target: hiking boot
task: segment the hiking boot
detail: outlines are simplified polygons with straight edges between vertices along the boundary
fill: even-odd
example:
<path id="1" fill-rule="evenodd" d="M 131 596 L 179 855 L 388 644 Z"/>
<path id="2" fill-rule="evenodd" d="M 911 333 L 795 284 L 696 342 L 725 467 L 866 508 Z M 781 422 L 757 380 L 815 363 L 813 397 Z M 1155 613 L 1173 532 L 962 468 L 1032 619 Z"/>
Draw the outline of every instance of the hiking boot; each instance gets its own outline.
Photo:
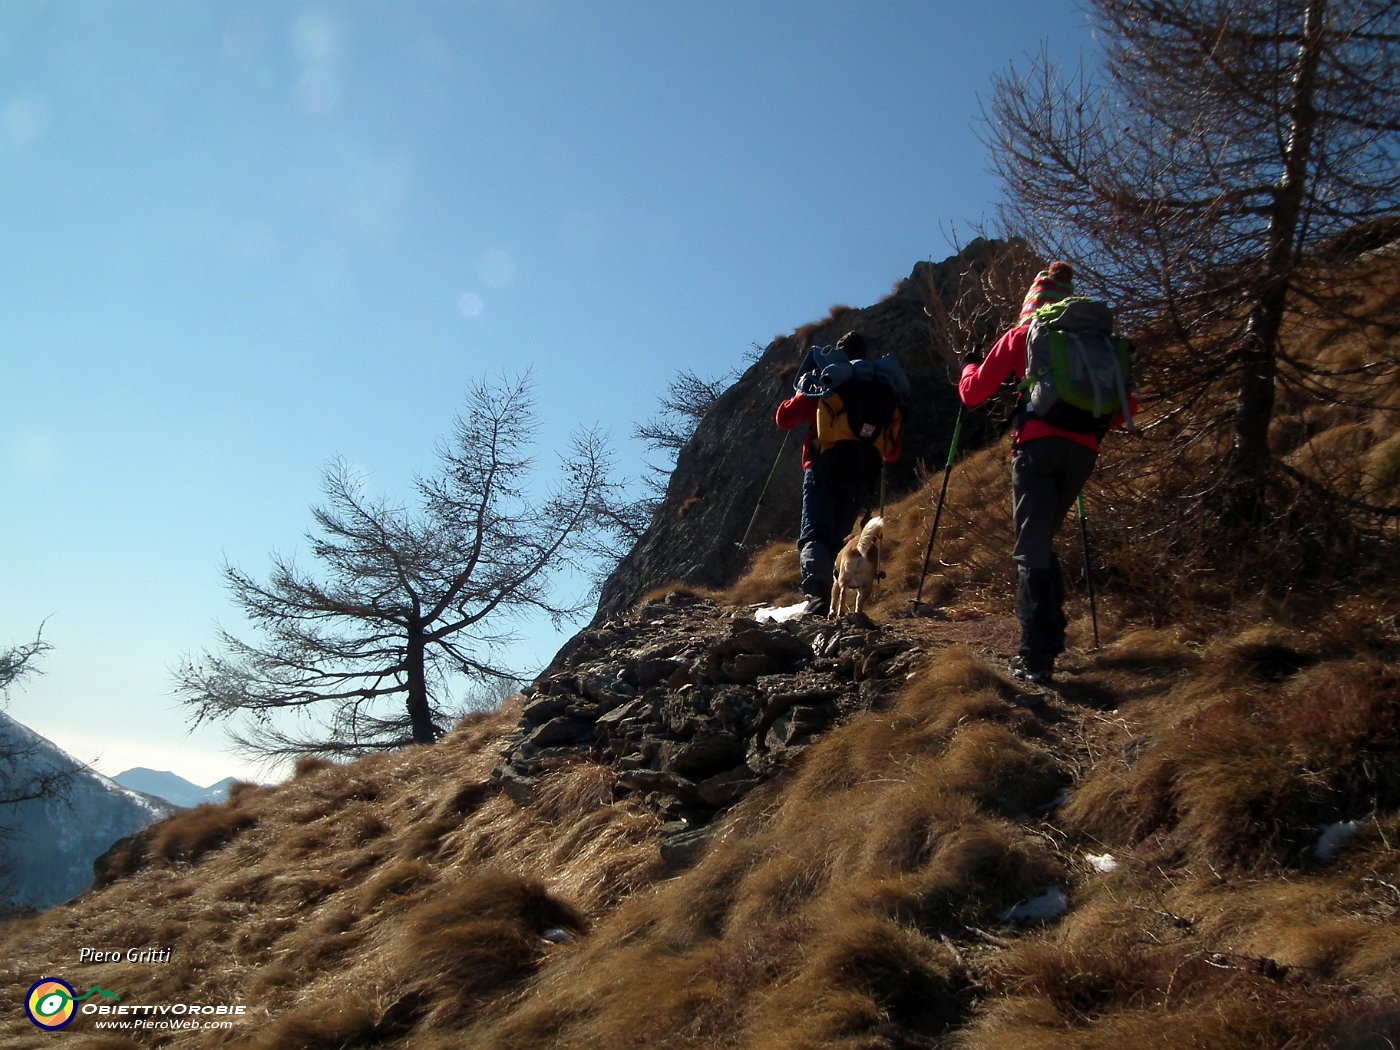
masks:
<path id="1" fill-rule="evenodd" d="M 1053 672 L 1052 668 L 1034 667 L 1028 666 L 1022 657 L 1015 657 L 1010 664 L 1010 670 L 1013 677 L 1017 679 L 1034 685 L 1045 686 L 1051 685 L 1053 681 Z"/>
<path id="2" fill-rule="evenodd" d="M 812 596 L 807 599 L 806 607 L 804 611 L 804 615 L 826 616 L 829 610 L 829 603 L 827 598 L 820 596 Z"/>

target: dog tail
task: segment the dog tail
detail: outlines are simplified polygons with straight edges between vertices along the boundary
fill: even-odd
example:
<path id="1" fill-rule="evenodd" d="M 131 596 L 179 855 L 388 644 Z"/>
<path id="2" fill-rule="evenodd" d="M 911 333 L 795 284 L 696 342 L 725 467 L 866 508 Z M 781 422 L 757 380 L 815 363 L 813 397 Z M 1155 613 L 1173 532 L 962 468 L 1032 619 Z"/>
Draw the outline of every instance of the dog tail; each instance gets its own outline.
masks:
<path id="1" fill-rule="evenodd" d="M 861 531 L 857 544 L 857 549 L 863 557 L 870 557 L 883 533 L 883 517 L 877 516 L 870 519 Z"/>

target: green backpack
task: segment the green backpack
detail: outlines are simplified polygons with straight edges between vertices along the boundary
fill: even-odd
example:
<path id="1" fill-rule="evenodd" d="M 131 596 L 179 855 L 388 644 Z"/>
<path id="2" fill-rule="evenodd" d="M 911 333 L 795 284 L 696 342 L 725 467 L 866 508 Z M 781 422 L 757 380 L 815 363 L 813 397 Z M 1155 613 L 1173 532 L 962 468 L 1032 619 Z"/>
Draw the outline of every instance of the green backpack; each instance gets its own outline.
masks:
<path id="1" fill-rule="evenodd" d="M 1084 297 L 1071 297 L 1036 309 L 1027 338 L 1027 369 L 1021 385 L 1027 413 L 1063 430 L 1103 435 L 1121 411 L 1128 430 L 1134 430 L 1129 393 L 1133 380 L 1135 357 L 1131 342 L 1115 335 L 1112 313 L 1106 303 Z"/>

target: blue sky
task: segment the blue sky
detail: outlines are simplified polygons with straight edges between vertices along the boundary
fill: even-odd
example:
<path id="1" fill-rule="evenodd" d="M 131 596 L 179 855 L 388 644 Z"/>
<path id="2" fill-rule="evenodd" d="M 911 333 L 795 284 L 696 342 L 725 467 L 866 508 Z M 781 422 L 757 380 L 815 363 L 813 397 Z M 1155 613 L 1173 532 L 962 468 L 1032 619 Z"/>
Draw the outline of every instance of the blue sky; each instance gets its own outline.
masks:
<path id="1" fill-rule="evenodd" d="M 219 573 L 226 560 L 260 576 L 271 552 L 297 550 L 328 459 L 341 455 L 371 476 L 375 491 L 405 495 L 477 377 L 534 369 L 547 448 L 580 423 L 611 428 L 623 470 L 641 469 L 630 426 L 651 415 L 677 368 L 717 375 L 743 363 L 748 348 L 823 316 L 834 303 L 873 304 L 920 260 L 947 256 L 950 236 L 991 215 L 998 192 L 973 126 L 991 76 L 1043 45 L 1072 64 L 1094 47 L 1082 14 L 1069 2 L 898 0 L 326 0 L 0 0 L 0 645 L 27 641 L 44 622 L 44 673 L 11 692 L 9 713 L 110 775 L 135 764 L 170 769 L 202 784 L 257 770 L 228 752 L 219 729 L 190 732 L 172 693 L 170 666 L 212 643 L 215 624 L 238 625 Z M 537 628 L 519 646 L 520 664 L 544 664 L 567 636 Z"/>

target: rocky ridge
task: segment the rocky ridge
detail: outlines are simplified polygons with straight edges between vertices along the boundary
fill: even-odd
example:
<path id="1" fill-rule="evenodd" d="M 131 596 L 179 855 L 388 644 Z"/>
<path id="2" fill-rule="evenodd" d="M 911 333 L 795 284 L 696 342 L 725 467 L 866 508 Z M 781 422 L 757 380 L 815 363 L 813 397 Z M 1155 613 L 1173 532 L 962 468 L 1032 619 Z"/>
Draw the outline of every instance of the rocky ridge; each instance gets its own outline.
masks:
<path id="1" fill-rule="evenodd" d="M 833 307 L 828 317 L 772 340 L 753 364 L 714 402 L 678 455 L 664 498 L 648 528 L 602 586 L 595 625 L 629 608 L 650 591 L 677 582 L 697 587 L 724 587 L 743 574 L 754 551 L 770 541 L 795 534 L 800 506 L 802 433 L 785 434 L 774 425 L 776 405 L 793 394 L 793 375 L 809 346 L 834 344 L 845 332 L 860 331 L 874 345 L 874 356 L 893 354 L 908 376 L 915 395 L 906 410 L 901 460 L 886 471 L 885 484 L 890 499 L 916 487 L 921 468 L 934 470 L 944 462 L 959 404 L 949 365 L 934 350 L 927 306 L 938 300 L 949 309 L 1013 248 L 1005 242 L 978 239 L 942 263 L 921 262 L 881 301 L 863 308 Z M 978 414 L 964 418 L 961 448 L 972 451 L 997 439 L 997 425 Z"/>
<path id="2" fill-rule="evenodd" d="M 556 659 L 553 669 L 530 686 L 520 722 L 493 777 L 511 796 L 524 803 L 549 771 L 580 761 L 597 761 L 618 769 L 616 793 L 640 797 L 663 821 L 662 855 L 671 863 L 686 863 L 709 837 L 712 819 L 787 766 L 818 737 L 857 710 L 876 707 L 907 680 L 926 655 L 920 638 L 897 623 L 881 628 L 863 614 L 764 623 L 705 599 L 675 591 L 580 633 Z"/>

